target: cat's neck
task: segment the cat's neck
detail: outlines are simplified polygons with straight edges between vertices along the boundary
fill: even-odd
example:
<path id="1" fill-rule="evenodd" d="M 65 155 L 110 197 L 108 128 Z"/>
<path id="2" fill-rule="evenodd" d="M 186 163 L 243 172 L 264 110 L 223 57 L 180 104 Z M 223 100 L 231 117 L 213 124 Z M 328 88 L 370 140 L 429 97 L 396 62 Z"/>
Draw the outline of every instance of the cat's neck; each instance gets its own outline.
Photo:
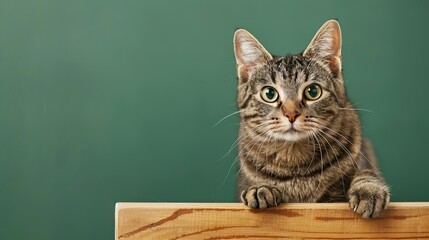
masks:
<path id="1" fill-rule="evenodd" d="M 305 138 L 297 141 L 275 140 L 272 142 L 272 146 L 267 148 L 267 151 L 273 151 L 277 152 L 277 156 L 272 163 L 285 165 L 289 167 L 300 166 L 305 166 L 309 164 L 309 160 L 313 158 L 314 162 L 314 145 L 310 138 Z"/>
<path id="2" fill-rule="evenodd" d="M 299 141 L 288 141 L 277 139 L 259 140 L 247 138 L 240 143 L 239 152 L 242 163 L 256 172 L 264 172 L 278 176 L 289 177 L 307 174 L 308 170 L 315 168 L 317 169 L 320 162 L 320 159 L 316 152 L 314 145 L 309 139 L 303 139 Z"/>
<path id="3" fill-rule="evenodd" d="M 268 136 L 263 135 L 259 135 L 255 133 L 248 133 L 247 129 L 243 128 L 239 137 L 243 139 L 239 142 L 241 155 L 246 158 L 251 156 L 254 158 L 252 161 L 264 162 L 266 164 L 279 164 L 284 168 L 286 164 L 290 167 L 295 166 L 301 166 L 306 165 L 309 159 L 315 158 L 316 145 L 314 143 L 313 139 L 309 137 L 294 141 L 289 141 Z"/>

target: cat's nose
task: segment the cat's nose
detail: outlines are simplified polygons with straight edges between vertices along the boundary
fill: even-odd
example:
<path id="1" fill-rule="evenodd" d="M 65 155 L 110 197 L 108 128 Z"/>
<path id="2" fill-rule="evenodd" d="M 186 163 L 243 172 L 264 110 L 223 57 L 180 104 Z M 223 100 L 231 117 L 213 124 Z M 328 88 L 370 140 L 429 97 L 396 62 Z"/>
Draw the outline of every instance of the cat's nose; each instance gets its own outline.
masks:
<path id="1" fill-rule="evenodd" d="M 290 123 L 296 122 L 294 121 L 298 118 L 297 117 L 301 115 L 300 113 L 296 111 L 291 111 L 293 112 L 286 112 L 284 115 L 289 119 Z"/>
<path id="2" fill-rule="evenodd" d="M 282 107 L 283 115 L 287 117 L 291 123 L 295 122 L 295 121 L 301 114 L 299 110 L 299 108 L 298 103 L 294 101 L 289 100 L 285 102 Z"/>

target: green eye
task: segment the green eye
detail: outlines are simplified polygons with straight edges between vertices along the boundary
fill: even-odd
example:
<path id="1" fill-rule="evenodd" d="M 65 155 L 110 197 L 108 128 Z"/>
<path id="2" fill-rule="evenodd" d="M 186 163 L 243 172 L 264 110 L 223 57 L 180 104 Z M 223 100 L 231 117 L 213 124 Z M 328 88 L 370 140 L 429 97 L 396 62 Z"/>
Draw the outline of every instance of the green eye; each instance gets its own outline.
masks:
<path id="1" fill-rule="evenodd" d="M 316 84 L 312 84 L 307 87 L 304 92 L 304 95 L 306 99 L 312 101 L 316 100 L 321 97 L 322 91 L 322 90 L 320 86 Z"/>
<path id="2" fill-rule="evenodd" d="M 261 91 L 261 96 L 263 100 L 270 103 L 275 102 L 278 98 L 278 92 L 272 87 L 264 87 Z"/>

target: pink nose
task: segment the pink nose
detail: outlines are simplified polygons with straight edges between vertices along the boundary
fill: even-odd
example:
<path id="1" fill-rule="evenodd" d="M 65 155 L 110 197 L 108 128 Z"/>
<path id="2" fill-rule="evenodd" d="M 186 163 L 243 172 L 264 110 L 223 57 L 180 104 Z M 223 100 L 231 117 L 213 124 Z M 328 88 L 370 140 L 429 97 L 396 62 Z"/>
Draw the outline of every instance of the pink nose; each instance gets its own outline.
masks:
<path id="1" fill-rule="evenodd" d="M 295 111 L 290 111 L 292 112 L 285 112 L 284 115 L 289 119 L 290 123 L 291 123 L 295 122 L 296 118 L 301 115 L 301 114 Z"/>
<path id="2" fill-rule="evenodd" d="M 288 100 L 283 104 L 282 109 L 283 115 L 287 117 L 291 123 L 295 122 L 295 121 L 301 114 L 299 110 L 299 105 L 296 101 Z"/>

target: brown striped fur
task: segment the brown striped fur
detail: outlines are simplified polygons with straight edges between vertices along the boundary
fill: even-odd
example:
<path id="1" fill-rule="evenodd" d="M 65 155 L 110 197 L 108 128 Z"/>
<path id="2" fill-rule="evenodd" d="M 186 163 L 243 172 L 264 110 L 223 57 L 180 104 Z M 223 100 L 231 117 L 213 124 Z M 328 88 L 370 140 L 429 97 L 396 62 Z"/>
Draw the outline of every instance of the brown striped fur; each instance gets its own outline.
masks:
<path id="1" fill-rule="evenodd" d="M 252 208 L 263 208 L 275 206 L 282 202 L 349 202 L 351 209 L 363 217 L 377 217 L 386 207 L 389 201 L 389 190 L 376 166 L 375 158 L 370 145 L 361 135 L 359 118 L 345 92 L 341 66 L 341 30 L 337 21 L 331 20 L 323 25 L 303 53 L 295 55 L 281 57 L 273 56 L 249 33 L 242 29 L 237 30 L 234 37 L 234 48 L 237 62 L 238 88 L 237 100 L 241 118 L 238 143 L 240 164 L 238 187 L 242 202 Z M 322 95 L 317 100 L 310 100 L 304 96 L 304 91 L 316 83 L 321 89 Z M 270 87 L 276 90 L 278 97 L 273 103 L 263 99 L 263 87 Z"/>

